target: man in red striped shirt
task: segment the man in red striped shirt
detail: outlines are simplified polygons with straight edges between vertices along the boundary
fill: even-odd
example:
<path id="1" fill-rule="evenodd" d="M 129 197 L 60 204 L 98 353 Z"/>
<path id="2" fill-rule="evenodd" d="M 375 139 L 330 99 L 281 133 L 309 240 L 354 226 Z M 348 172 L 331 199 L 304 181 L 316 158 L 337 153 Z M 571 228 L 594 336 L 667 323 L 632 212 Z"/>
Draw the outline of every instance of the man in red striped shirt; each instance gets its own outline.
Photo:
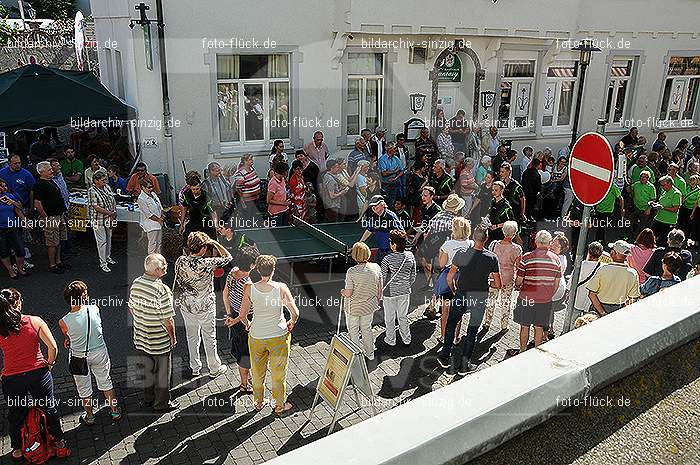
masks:
<path id="1" fill-rule="evenodd" d="M 543 328 L 550 325 L 552 317 L 552 298 L 559 285 L 562 274 L 558 256 L 548 249 L 552 241 L 552 236 L 547 230 L 541 230 L 536 235 L 535 239 L 536 249 L 523 255 L 517 266 L 515 288 L 520 291 L 519 301 L 514 313 L 514 321 L 521 325 L 520 334 L 520 352 L 525 352 L 529 340 L 530 326 L 535 326 L 534 342 L 536 348 L 543 342 Z"/>

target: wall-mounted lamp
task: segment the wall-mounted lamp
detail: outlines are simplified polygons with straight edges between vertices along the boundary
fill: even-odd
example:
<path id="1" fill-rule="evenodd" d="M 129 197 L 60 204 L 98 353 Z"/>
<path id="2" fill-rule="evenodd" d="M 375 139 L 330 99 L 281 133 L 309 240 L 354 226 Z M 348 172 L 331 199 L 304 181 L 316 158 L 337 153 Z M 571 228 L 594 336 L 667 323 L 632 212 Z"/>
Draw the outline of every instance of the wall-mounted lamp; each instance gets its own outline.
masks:
<path id="1" fill-rule="evenodd" d="M 146 16 L 146 11 L 150 10 L 151 7 L 142 2 L 135 6 L 135 10 L 140 12 L 140 16 L 138 20 L 130 19 L 129 26 L 132 30 L 136 24 L 140 25 L 143 29 L 146 64 L 147 69 L 152 70 L 153 68 L 153 64 L 152 43 L 150 26 L 151 22 L 155 22 L 155 20 L 151 20 Z"/>
<path id="2" fill-rule="evenodd" d="M 425 104 L 426 96 L 425 94 L 418 93 L 414 93 L 409 95 L 410 101 L 410 107 L 414 114 L 418 112 L 423 110 Z"/>

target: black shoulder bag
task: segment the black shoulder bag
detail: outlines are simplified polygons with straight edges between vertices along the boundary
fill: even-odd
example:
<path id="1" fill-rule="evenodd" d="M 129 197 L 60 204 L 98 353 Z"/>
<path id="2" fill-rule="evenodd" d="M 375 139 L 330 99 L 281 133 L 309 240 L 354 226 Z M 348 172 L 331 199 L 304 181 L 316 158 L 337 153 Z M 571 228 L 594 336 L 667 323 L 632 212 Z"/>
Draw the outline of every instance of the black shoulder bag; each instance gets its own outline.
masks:
<path id="1" fill-rule="evenodd" d="M 87 358 L 88 349 L 89 345 L 89 339 L 91 323 L 90 316 L 90 309 L 86 307 L 86 310 L 88 321 L 87 335 L 84 356 L 82 357 L 78 357 L 71 355 L 69 358 L 69 373 L 73 375 L 84 376 L 89 374 Z"/>

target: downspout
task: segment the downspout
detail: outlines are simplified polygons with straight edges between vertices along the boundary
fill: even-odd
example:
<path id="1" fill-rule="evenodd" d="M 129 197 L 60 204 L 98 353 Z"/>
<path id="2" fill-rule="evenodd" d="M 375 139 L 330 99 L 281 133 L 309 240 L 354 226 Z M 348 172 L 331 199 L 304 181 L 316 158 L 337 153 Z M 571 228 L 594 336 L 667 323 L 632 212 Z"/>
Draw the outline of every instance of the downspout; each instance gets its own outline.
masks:
<path id="1" fill-rule="evenodd" d="M 159 56 L 159 61 L 161 81 L 165 143 L 169 168 L 170 184 L 175 192 L 177 192 L 177 186 L 175 172 L 175 159 L 174 146 L 172 134 L 172 120 L 168 87 L 168 80 L 165 43 L 163 12 L 162 0 L 156 0 L 157 28 Z M 172 192 L 169 191 L 168 200 L 172 201 L 171 196 Z"/>

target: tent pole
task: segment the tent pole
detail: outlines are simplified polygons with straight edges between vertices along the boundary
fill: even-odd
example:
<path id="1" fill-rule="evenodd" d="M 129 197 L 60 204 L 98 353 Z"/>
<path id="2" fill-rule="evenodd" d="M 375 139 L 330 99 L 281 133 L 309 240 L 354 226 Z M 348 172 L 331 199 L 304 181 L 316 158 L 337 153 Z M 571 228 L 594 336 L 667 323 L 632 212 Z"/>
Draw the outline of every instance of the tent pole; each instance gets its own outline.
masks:
<path id="1" fill-rule="evenodd" d="M 177 185 L 175 173 L 175 157 L 174 144 L 172 134 L 172 118 L 170 108 L 170 103 L 168 85 L 167 67 L 164 30 L 163 9 L 162 0 L 156 0 L 157 28 L 159 55 L 159 59 L 162 93 L 165 143 L 169 168 L 170 183 L 177 192 Z M 169 198 L 171 197 L 169 192 Z"/>

